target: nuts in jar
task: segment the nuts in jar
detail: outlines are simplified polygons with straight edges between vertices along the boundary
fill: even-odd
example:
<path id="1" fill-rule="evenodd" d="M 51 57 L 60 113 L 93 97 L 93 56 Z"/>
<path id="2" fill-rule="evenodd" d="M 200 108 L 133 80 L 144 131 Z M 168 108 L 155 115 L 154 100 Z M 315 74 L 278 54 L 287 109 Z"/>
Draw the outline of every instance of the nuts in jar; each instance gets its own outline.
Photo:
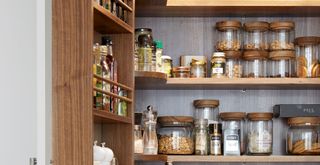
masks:
<path id="1" fill-rule="evenodd" d="M 272 50 L 294 50 L 294 45 L 295 44 L 291 43 L 282 42 L 278 40 L 275 40 L 271 42 L 270 46 Z"/>
<path id="2" fill-rule="evenodd" d="M 158 152 L 164 154 L 193 154 L 194 148 L 194 140 L 188 137 L 174 136 L 168 136 L 164 135 L 159 137 L 159 147 Z"/>
<path id="3" fill-rule="evenodd" d="M 270 23 L 271 36 L 270 41 L 270 49 L 271 51 L 278 50 L 294 50 L 294 39 L 295 31 L 294 33 L 295 26 L 294 22 L 288 21 L 282 21 L 280 22 L 274 22 Z"/>
<path id="4" fill-rule="evenodd" d="M 247 50 L 268 50 L 268 36 L 269 24 L 268 22 L 256 21 L 254 22 L 248 22 L 244 24 L 245 33 L 244 34 L 244 49 Z"/>
<path id="5" fill-rule="evenodd" d="M 216 49 L 220 51 L 236 51 L 240 49 L 240 42 L 238 41 L 219 41 L 217 44 L 217 45 Z"/>
<path id="6" fill-rule="evenodd" d="M 239 51 L 241 48 L 241 41 L 240 36 L 241 22 L 237 21 L 222 21 L 216 23 L 216 28 L 218 32 L 218 40 L 216 44 L 216 49 L 219 51 Z"/>

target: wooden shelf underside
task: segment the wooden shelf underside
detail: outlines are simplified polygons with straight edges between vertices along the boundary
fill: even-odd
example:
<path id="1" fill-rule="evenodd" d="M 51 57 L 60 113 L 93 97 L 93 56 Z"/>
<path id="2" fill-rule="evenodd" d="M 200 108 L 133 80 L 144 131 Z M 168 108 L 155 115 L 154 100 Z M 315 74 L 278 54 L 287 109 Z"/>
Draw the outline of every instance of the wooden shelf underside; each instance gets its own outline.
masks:
<path id="1" fill-rule="evenodd" d="M 299 162 L 302 163 L 311 163 L 320 162 L 320 156 L 283 156 L 279 155 L 265 156 L 206 156 L 188 155 L 184 156 L 174 155 L 143 155 L 135 154 L 135 160 L 138 161 L 148 161 L 169 162 L 173 163 L 176 162 L 197 162 L 228 163 L 287 163 L 293 162 L 297 163 Z"/>
<path id="2" fill-rule="evenodd" d="M 114 114 L 113 113 L 102 110 L 93 110 L 93 115 L 95 124 L 96 123 L 118 123 L 131 124 L 132 122 L 132 121 L 129 117 L 125 117 Z"/>

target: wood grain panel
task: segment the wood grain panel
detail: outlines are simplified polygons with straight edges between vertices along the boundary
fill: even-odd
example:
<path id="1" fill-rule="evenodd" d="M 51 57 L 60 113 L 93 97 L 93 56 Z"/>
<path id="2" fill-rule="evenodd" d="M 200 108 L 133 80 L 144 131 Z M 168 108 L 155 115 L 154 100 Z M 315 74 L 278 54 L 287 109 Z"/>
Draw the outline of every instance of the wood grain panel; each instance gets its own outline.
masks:
<path id="1" fill-rule="evenodd" d="M 92 134 L 93 130 L 92 113 L 92 70 L 91 58 L 92 42 L 92 36 L 93 26 L 91 0 L 53 0 L 53 22 L 52 20 L 53 28 L 53 53 L 52 57 L 53 83 L 53 141 L 53 160 L 55 165 L 87 165 L 92 164 L 93 160 L 92 155 Z"/>

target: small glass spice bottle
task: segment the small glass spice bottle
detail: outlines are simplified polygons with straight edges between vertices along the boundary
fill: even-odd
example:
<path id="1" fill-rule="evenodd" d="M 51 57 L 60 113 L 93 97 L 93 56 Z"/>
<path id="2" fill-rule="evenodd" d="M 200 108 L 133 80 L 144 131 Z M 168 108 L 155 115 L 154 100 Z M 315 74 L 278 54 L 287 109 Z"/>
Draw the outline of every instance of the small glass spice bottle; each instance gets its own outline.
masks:
<path id="1" fill-rule="evenodd" d="M 205 78 L 206 76 L 206 63 L 205 61 L 192 59 L 191 66 L 191 78 Z"/>
<path id="2" fill-rule="evenodd" d="M 208 150 L 209 152 L 208 145 L 208 121 L 207 119 L 203 119 L 201 120 L 196 120 L 195 125 L 195 154 L 198 155 L 208 155 Z"/>
<path id="3" fill-rule="evenodd" d="M 225 77 L 225 70 L 226 62 L 225 53 L 223 52 L 215 52 L 212 57 L 211 64 L 211 77 L 216 78 L 220 78 Z"/>
<path id="4" fill-rule="evenodd" d="M 210 155 L 222 155 L 222 124 L 220 123 L 211 123 L 213 124 L 209 124 L 209 141 Z"/>

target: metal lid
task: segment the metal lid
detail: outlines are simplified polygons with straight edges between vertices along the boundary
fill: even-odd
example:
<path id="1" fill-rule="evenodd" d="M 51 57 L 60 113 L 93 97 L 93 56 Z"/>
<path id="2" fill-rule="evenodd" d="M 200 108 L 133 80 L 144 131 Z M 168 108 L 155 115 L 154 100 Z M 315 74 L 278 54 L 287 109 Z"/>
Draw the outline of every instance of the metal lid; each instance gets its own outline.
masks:
<path id="1" fill-rule="evenodd" d="M 214 108 L 219 106 L 219 100 L 203 99 L 201 100 L 194 100 L 193 103 L 196 108 L 212 107 Z"/>
<path id="2" fill-rule="evenodd" d="M 136 27 L 135 32 L 152 32 L 152 29 L 150 28 L 137 28 Z"/>
<path id="3" fill-rule="evenodd" d="M 162 55 L 161 58 L 162 59 L 167 59 L 171 60 L 171 57 L 166 55 Z"/>
<path id="4" fill-rule="evenodd" d="M 224 57 L 223 58 L 225 57 L 225 53 L 223 52 L 214 52 L 212 56 L 212 58 Z"/>

